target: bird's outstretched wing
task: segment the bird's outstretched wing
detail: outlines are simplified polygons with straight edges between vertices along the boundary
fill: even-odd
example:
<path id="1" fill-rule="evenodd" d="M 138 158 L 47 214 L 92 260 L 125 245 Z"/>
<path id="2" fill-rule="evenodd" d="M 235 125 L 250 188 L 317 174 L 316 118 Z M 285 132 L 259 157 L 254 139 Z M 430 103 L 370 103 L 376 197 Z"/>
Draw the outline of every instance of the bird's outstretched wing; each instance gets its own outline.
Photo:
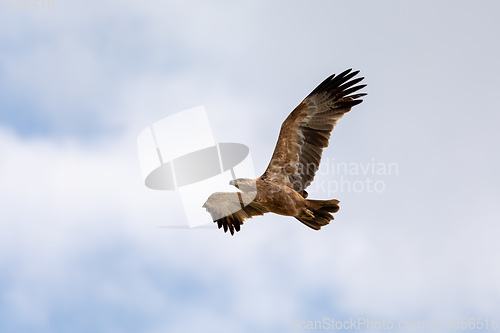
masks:
<path id="1" fill-rule="evenodd" d="M 360 72 L 349 69 L 336 76 L 332 75 L 326 79 L 317 87 L 294 109 L 282 124 L 277 143 L 269 165 L 262 177 L 275 180 L 292 188 L 306 197 L 308 193 L 304 191 L 313 180 L 320 163 L 323 149 L 328 146 L 331 133 L 338 120 L 354 106 L 362 102 L 361 98 L 365 93 L 353 94 L 367 85 L 355 85 L 364 79 L 363 77 L 352 79 Z"/>
<path id="2" fill-rule="evenodd" d="M 229 230 L 232 236 L 235 231 L 240 231 L 240 227 L 245 219 L 246 219 L 269 212 L 266 208 L 257 202 L 253 201 L 253 197 L 249 197 L 248 194 L 240 192 L 216 192 L 209 197 L 203 206 L 211 214 L 213 221 L 217 223 L 219 229 L 223 227 L 225 233 Z"/>

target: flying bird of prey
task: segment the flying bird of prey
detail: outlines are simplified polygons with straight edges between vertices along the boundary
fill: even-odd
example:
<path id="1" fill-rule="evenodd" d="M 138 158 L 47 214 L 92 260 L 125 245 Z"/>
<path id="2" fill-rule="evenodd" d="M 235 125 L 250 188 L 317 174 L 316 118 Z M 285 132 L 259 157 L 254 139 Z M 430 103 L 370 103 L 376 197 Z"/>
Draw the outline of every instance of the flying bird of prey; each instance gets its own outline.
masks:
<path id="1" fill-rule="evenodd" d="M 356 85 L 365 78 L 353 78 L 360 72 L 349 69 L 338 75 L 333 74 L 327 78 L 308 95 L 289 115 L 282 124 L 277 143 L 269 165 L 263 174 L 257 179 L 238 178 L 229 183 L 240 190 L 239 192 L 216 192 L 209 197 L 203 206 L 211 214 L 213 221 L 217 223 L 219 229 L 223 227 L 225 232 L 229 230 L 232 235 L 239 230 L 245 219 L 270 212 L 295 218 L 312 229 L 318 230 L 335 218 L 331 215 L 339 210 L 339 201 L 335 199 L 327 200 L 315 200 L 307 199 L 308 194 L 305 190 L 311 183 L 319 166 L 323 150 L 328 146 L 331 133 L 338 120 L 354 106 L 362 102 L 361 98 L 365 93 L 355 93 L 367 85 Z"/>

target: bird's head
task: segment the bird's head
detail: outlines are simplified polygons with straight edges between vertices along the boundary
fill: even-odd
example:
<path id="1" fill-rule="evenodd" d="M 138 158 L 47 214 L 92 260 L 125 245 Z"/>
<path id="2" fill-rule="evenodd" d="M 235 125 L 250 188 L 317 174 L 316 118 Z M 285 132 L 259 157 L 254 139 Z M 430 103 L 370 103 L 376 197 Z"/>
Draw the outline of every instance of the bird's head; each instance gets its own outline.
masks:
<path id="1" fill-rule="evenodd" d="M 228 184 L 234 186 L 237 188 L 245 192 L 254 191 L 256 190 L 256 183 L 254 179 L 242 178 L 237 178 L 239 179 L 231 180 Z"/>

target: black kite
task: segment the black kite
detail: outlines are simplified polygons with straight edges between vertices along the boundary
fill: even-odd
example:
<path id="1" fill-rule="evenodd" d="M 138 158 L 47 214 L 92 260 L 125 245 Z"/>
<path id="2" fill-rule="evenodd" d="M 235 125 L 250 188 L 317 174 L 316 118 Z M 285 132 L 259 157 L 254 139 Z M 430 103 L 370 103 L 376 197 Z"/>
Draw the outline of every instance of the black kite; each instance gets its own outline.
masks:
<path id="1" fill-rule="evenodd" d="M 292 111 L 283 123 L 275 149 L 270 162 L 264 174 L 256 179 L 239 178 L 229 182 L 242 192 L 218 192 L 211 195 L 203 206 L 209 212 L 219 228 L 223 227 L 225 232 L 229 230 L 232 235 L 239 230 L 245 219 L 270 212 L 287 216 L 292 216 L 311 228 L 317 230 L 326 225 L 335 218 L 331 215 L 339 210 L 338 200 L 314 200 L 306 199 L 308 195 L 305 190 L 311 183 L 319 167 L 323 149 L 328 146 L 331 133 L 338 120 L 354 106 L 363 102 L 359 98 L 367 94 L 363 93 L 353 94 L 367 85 L 357 85 L 364 77 L 352 79 L 360 72 L 349 69 L 336 76 L 332 74 L 317 87 Z"/>

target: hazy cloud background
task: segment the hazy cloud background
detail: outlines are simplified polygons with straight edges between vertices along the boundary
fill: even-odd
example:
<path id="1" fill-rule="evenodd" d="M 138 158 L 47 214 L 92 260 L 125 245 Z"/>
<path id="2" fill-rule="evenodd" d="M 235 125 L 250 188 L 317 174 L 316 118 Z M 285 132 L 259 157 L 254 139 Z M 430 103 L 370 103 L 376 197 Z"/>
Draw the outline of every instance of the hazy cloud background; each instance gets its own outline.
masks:
<path id="1" fill-rule="evenodd" d="M 446 331 L 446 318 L 499 318 L 500 294 L 499 226 L 496 211 L 499 199 L 498 157 L 499 89 L 498 3 L 493 1 L 398 2 L 394 1 L 228 2 L 75 1 L 66 3 L 55 0 L 53 11 L 0 11 L 0 326 L 2 332 L 187 332 L 215 330 L 219 332 L 291 332 L 293 317 L 301 321 L 366 317 L 373 320 L 441 320 L 441 331 Z M 178 230 L 158 228 L 166 224 L 187 223 L 176 193 L 152 191 L 143 186 L 136 150 L 136 137 L 146 126 L 170 114 L 205 104 L 217 142 L 240 142 L 250 146 L 257 174 L 264 170 L 272 153 L 280 125 L 289 112 L 325 77 L 352 67 L 366 77 L 368 97 L 337 126 L 324 159 L 333 163 L 398 163 L 398 174 L 367 176 L 384 183 L 383 193 L 346 191 L 330 193 L 313 184 L 310 197 L 341 199 L 341 209 L 333 223 L 316 233 L 290 218 L 269 215 L 248 221 L 234 238 L 214 229 Z M 318 184 L 339 181 L 339 176 L 326 172 L 315 179 Z M 367 175 L 346 175 L 347 182 L 366 181 Z"/>

